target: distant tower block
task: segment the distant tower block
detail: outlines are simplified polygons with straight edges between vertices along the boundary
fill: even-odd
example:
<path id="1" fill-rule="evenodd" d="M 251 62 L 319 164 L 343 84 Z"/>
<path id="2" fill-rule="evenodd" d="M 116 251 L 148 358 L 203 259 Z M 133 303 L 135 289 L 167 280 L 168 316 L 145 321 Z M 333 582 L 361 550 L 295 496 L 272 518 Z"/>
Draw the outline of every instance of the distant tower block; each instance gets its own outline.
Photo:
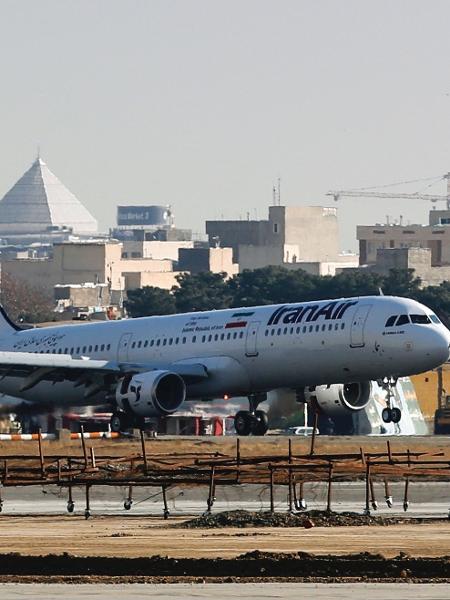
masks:
<path id="1" fill-rule="evenodd" d="M 0 202 L 0 237 L 12 237 L 16 235 L 39 234 L 45 234 L 52 230 L 63 228 L 72 229 L 74 234 L 93 234 L 97 232 L 97 221 L 80 202 L 59 180 L 50 170 L 39 156 L 32 165 L 7 193 Z"/>

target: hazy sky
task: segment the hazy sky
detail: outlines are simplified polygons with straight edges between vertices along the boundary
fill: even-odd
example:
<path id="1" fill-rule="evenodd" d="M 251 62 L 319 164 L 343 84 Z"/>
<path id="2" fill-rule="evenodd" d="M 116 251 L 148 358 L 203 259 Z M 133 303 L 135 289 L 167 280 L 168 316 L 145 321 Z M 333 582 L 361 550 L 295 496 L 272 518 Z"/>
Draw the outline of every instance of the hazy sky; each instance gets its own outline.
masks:
<path id="1" fill-rule="evenodd" d="M 114 224 L 117 203 L 172 203 L 177 224 L 203 233 L 205 218 L 245 218 L 247 213 L 263 218 L 272 199 L 272 185 L 280 174 L 283 204 L 330 204 L 324 195 L 328 189 L 359 187 L 438 175 L 450 170 L 450 0 L 422 0 L 0 0 L 0 141 L 1 147 L 0 198 L 33 161 L 38 143 L 48 165 L 98 219 L 103 230 Z M 355 248 L 355 224 L 383 221 L 386 214 L 425 223 L 429 206 L 425 201 L 347 200 L 338 205 L 343 248 Z M 445 193 L 443 183 L 430 191 Z"/>

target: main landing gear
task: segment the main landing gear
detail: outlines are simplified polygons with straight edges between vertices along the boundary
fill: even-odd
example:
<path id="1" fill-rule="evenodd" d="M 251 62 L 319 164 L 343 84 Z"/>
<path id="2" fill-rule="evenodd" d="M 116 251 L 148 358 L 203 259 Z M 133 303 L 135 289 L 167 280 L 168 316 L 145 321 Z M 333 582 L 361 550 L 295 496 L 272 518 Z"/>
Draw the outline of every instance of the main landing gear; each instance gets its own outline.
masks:
<path id="1" fill-rule="evenodd" d="M 241 436 L 247 436 L 251 434 L 257 436 L 264 436 L 268 429 L 268 418 L 266 412 L 257 409 L 258 405 L 267 399 L 267 393 L 261 393 L 259 394 L 253 394 L 248 397 L 249 403 L 249 411 L 238 411 L 234 418 L 234 422 L 236 433 Z"/>
<path id="2" fill-rule="evenodd" d="M 386 397 L 387 407 L 382 410 L 382 420 L 386 423 L 392 423 L 396 424 L 400 422 L 401 418 L 401 411 L 398 407 L 393 407 L 392 404 L 394 396 L 393 390 L 397 383 L 397 378 L 389 377 L 385 377 L 380 384 L 382 388 L 386 391 Z"/>
<path id="3" fill-rule="evenodd" d="M 145 418 L 129 414 L 124 411 L 120 410 L 116 410 L 112 415 L 110 421 L 110 426 L 111 432 L 118 433 L 123 432 L 133 427 L 144 429 L 145 427 Z"/>

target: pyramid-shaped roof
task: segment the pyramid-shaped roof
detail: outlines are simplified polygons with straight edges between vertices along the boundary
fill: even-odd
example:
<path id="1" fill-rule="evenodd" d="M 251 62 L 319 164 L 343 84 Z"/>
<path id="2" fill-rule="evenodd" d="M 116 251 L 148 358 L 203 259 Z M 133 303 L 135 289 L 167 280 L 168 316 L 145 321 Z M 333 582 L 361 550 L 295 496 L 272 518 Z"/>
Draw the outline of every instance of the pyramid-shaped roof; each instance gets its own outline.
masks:
<path id="1" fill-rule="evenodd" d="M 0 235 L 48 232 L 50 227 L 70 227 L 77 234 L 97 233 L 97 222 L 94 218 L 75 196 L 68 190 L 50 170 L 44 161 L 38 157 L 32 165 L 7 193 L 0 202 Z"/>

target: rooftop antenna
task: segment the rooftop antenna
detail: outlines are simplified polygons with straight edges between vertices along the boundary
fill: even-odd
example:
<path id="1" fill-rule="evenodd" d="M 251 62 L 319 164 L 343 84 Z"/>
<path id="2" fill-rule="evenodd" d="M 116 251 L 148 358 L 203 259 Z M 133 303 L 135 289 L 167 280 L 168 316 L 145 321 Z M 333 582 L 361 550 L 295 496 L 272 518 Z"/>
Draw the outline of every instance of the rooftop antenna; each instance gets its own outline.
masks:
<path id="1" fill-rule="evenodd" d="M 36 160 L 39 161 L 40 159 L 40 144 L 38 144 L 37 147 L 37 155 Z"/>
<path id="2" fill-rule="evenodd" d="M 278 206 L 281 206 L 281 179 L 282 178 L 278 177 L 277 184 L 277 190 L 278 202 Z"/>
<path id="3" fill-rule="evenodd" d="M 273 206 L 275 206 L 277 202 L 276 200 L 277 198 L 277 193 L 275 185 L 273 185 L 272 190 L 272 202 Z"/>

